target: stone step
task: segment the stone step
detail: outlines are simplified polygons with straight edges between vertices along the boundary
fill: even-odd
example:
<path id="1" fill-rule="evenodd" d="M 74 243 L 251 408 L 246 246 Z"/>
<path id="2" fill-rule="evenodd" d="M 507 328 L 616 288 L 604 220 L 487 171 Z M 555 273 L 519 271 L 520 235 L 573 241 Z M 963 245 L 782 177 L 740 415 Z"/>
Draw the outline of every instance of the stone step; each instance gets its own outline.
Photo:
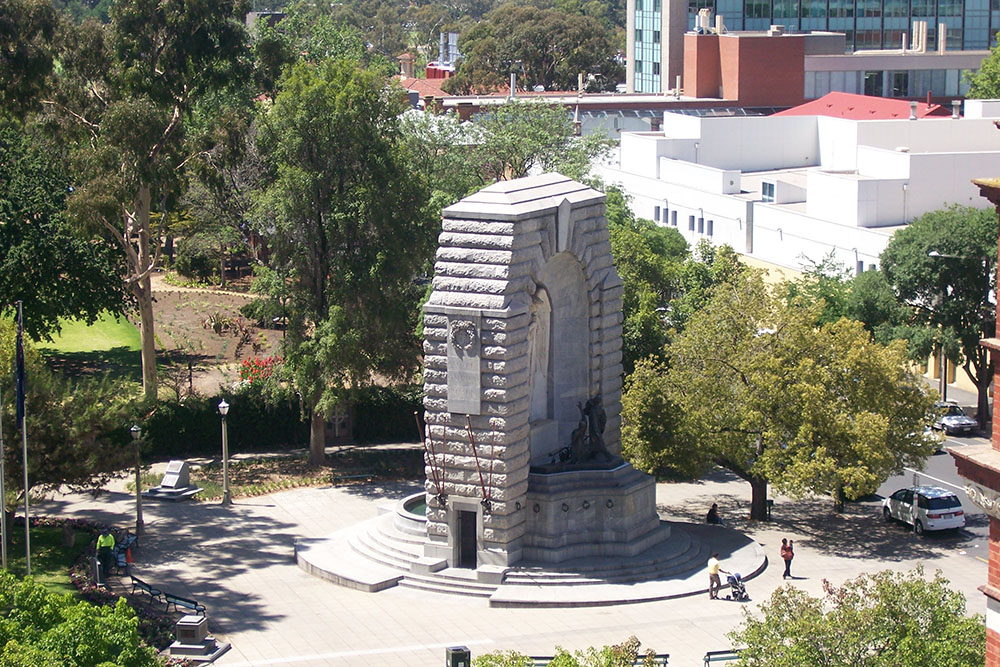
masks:
<path id="1" fill-rule="evenodd" d="M 366 540 L 378 549 L 386 551 L 408 560 L 416 559 L 423 555 L 423 549 L 422 544 L 398 539 L 394 533 L 385 531 L 385 524 L 378 522 L 367 531 Z"/>
<path id="2" fill-rule="evenodd" d="M 369 540 L 370 532 L 366 529 L 349 536 L 348 543 L 352 550 L 361 557 L 378 564 L 400 570 L 404 573 L 410 569 L 411 560 L 403 555 L 384 550 L 378 545 Z"/>
<path id="3" fill-rule="evenodd" d="M 699 543 L 694 542 L 686 532 L 675 529 L 670 537 L 643 554 L 628 558 L 587 558 L 546 566 L 537 564 L 526 567 L 516 567 L 507 573 L 504 583 L 515 585 L 542 585 L 572 583 L 582 584 L 637 581 L 661 578 L 666 575 L 702 565 Z"/>
<path id="4" fill-rule="evenodd" d="M 313 575 L 345 587 L 368 592 L 374 592 L 397 585 L 404 575 L 397 568 L 385 566 L 357 556 L 347 542 L 346 536 L 342 532 L 333 539 L 329 538 L 316 540 L 298 539 L 294 545 L 296 561 L 301 568 Z"/>
<path id="5" fill-rule="evenodd" d="M 392 520 L 379 520 L 378 527 L 381 532 L 395 541 L 415 545 L 419 545 L 421 549 L 423 544 L 426 540 L 426 525 L 421 525 L 422 532 L 413 532 L 400 526 L 400 522 L 397 517 Z"/>
<path id="6" fill-rule="evenodd" d="M 432 575 L 424 575 L 406 574 L 397 584 L 402 587 L 446 594 L 457 594 L 465 596 L 488 598 L 494 594 L 498 587 L 471 581 L 464 581 Z"/>

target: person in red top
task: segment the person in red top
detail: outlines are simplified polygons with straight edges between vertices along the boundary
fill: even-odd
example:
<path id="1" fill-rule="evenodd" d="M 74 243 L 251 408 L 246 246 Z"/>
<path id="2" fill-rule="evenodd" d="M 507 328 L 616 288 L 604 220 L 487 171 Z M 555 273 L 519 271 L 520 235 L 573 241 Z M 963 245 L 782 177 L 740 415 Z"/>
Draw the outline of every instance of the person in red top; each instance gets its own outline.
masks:
<path id="1" fill-rule="evenodd" d="M 783 577 L 784 580 L 792 577 L 790 570 L 791 563 L 794 557 L 793 545 L 793 541 L 782 538 L 782 545 L 780 551 L 781 558 L 784 560 L 785 566 Z"/>

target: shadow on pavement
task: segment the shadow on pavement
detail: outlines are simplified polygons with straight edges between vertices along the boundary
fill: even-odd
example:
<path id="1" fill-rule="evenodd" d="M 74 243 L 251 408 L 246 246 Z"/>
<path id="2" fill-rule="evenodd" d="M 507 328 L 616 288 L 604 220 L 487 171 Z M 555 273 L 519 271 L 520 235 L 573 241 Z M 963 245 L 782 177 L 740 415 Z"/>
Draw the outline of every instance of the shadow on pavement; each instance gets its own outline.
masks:
<path id="1" fill-rule="evenodd" d="M 177 503 L 168 505 L 166 511 L 146 514 L 146 532 L 134 550 L 133 572 L 152 585 L 174 594 L 193 598 L 205 605 L 211 622 L 223 626 L 227 632 L 262 629 L 283 615 L 273 613 L 262 596 L 246 590 L 230 587 L 229 582 L 235 577 L 255 570 L 292 563 L 292 541 L 297 535 L 297 525 L 253 514 L 252 508 L 239 505 L 229 508 L 207 503 Z M 35 511 L 41 514 L 87 518 L 124 527 L 122 501 L 130 501 L 134 497 L 121 493 L 106 493 L 107 508 L 74 506 L 69 500 L 52 499 L 36 504 Z M 128 592 L 132 589 L 127 575 L 116 582 Z"/>

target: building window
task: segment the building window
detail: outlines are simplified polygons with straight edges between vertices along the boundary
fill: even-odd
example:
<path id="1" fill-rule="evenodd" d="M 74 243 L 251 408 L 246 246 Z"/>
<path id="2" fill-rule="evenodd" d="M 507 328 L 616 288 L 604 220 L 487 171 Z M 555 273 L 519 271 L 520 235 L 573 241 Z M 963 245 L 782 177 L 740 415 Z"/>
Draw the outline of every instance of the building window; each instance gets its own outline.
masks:
<path id="1" fill-rule="evenodd" d="M 775 184 L 768 182 L 762 182 L 762 200 L 765 202 L 775 202 Z"/>
<path id="2" fill-rule="evenodd" d="M 642 30 L 640 29 L 636 29 L 635 32 L 635 41 L 640 44 L 643 40 Z"/>
<path id="3" fill-rule="evenodd" d="M 704 218 L 699 216 L 698 221 L 698 226 L 697 230 L 699 234 L 703 234 L 704 232 Z"/>
<path id="4" fill-rule="evenodd" d="M 655 44 L 659 44 L 661 39 L 661 34 L 659 30 L 654 30 L 653 33 L 653 43 Z"/>
<path id="5" fill-rule="evenodd" d="M 659 222 L 660 220 L 660 212 L 661 210 L 659 206 L 655 206 L 654 209 L 654 221 Z"/>
<path id="6" fill-rule="evenodd" d="M 714 232 L 714 221 L 710 219 L 709 221 L 708 219 L 707 231 L 707 235 L 709 236 L 713 236 Z"/>
<path id="7" fill-rule="evenodd" d="M 690 214 L 689 219 L 689 231 L 694 231 L 695 229 L 695 216 Z"/>
<path id="8" fill-rule="evenodd" d="M 653 69 L 653 74 L 655 75 L 659 75 L 660 73 L 660 63 L 655 61 L 652 65 Z"/>
<path id="9" fill-rule="evenodd" d="M 671 212 L 671 224 L 673 227 L 677 227 L 678 222 L 677 221 L 678 214 L 676 210 L 672 211 Z"/>

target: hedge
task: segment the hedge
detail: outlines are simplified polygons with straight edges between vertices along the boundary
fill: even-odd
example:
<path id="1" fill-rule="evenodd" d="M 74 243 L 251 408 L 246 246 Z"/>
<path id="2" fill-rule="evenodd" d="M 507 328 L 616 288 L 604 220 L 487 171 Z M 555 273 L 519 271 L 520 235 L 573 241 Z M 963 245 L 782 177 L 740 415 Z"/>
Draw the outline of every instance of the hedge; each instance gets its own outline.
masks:
<path id="1" fill-rule="evenodd" d="M 154 459 L 217 456 L 221 453 L 221 418 L 218 412 L 218 403 L 223 399 L 231 405 L 227 418 L 230 453 L 248 452 L 283 451 L 309 446 L 309 423 L 303 417 L 298 402 L 294 400 L 270 405 L 256 394 L 224 394 L 208 397 L 189 396 L 183 402 L 161 401 L 155 413 L 142 424 L 148 456 Z M 353 433 L 355 442 L 363 444 L 382 442 L 417 442 L 419 435 L 412 412 L 422 409 L 422 386 L 411 385 L 400 387 L 373 387 L 359 391 L 353 406 L 354 426 Z"/>

